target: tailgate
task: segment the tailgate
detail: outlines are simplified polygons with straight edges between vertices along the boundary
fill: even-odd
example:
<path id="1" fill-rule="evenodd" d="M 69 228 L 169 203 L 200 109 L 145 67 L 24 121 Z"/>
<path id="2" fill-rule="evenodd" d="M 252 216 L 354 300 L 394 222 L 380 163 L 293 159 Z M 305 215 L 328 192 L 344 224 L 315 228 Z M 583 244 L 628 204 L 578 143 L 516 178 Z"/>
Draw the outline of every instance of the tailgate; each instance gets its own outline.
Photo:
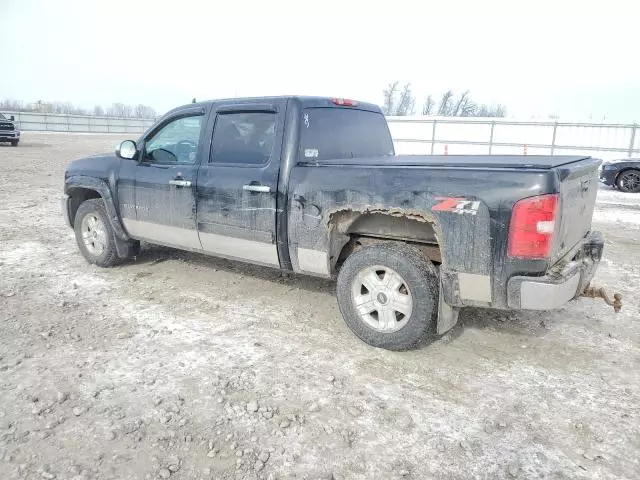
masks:
<path id="1" fill-rule="evenodd" d="M 595 205 L 598 187 L 598 167 L 602 161 L 592 158 L 587 158 L 582 160 L 560 166 L 555 168 L 559 184 L 558 188 L 560 209 L 559 226 L 557 226 L 552 261 L 554 263 L 568 252 L 583 239 L 591 229 L 592 217 Z"/>

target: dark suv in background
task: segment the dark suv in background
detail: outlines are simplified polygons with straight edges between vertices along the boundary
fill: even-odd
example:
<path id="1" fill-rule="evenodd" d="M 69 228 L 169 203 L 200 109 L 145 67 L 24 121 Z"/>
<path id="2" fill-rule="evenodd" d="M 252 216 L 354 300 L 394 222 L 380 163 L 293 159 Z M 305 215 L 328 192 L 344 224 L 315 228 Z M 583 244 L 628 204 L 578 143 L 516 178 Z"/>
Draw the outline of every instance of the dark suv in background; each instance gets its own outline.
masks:
<path id="1" fill-rule="evenodd" d="M 11 142 L 12 147 L 18 146 L 20 138 L 20 132 L 15 124 L 13 115 L 9 116 L 5 114 L 0 113 L 0 142 Z"/>

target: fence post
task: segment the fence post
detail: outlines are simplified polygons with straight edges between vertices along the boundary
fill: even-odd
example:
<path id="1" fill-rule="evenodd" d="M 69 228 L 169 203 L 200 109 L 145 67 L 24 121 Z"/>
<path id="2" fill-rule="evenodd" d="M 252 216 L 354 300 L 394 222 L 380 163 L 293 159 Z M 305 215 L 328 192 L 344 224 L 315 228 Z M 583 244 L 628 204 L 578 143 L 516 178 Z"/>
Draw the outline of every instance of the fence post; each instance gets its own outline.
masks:
<path id="1" fill-rule="evenodd" d="M 431 155 L 433 155 L 434 154 L 435 142 L 436 126 L 437 120 L 434 119 L 433 122 L 432 130 L 431 149 Z"/>
<path id="2" fill-rule="evenodd" d="M 634 123 L 632 127 L 631 139 L 630 142 L 628 154 L 630 158 L 633 156 L 633 149 L 635 142 L 635 137 L 637 128 L 637 124 Z"/>
<path id="3" fill-rule="evenodd" d="M 66 117 L 67 123 L 66 121 L 67 125 L 67 132 L 71 131 L 70 130 L 70 115 L 67 115 Z"/>
<path id="4" fill-rule="evenodd" d="M 489 150 L 488 152 L 490 156 L 492 153 L 493 138 L 494 136 L 495 120 L 493 120 L 491 124 L 490 132 L 489 145 Z"/>
<path id="5" fill-rule="evenodd" d="M 554 154 L 556 138 L 557 129 L 558 125 L 558 122 L 556 121 L 553 128 L 552 140 L 551 145 L 551 149 L 550 153 L 553 157 Z"/>

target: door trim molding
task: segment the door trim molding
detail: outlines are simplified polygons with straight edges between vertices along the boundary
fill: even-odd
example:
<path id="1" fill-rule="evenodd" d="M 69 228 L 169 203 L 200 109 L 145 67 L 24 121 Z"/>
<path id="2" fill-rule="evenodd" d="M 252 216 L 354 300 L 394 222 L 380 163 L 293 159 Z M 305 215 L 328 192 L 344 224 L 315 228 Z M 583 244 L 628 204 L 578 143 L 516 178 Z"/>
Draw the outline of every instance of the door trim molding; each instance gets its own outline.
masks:
<path id="1" fill-rule="evenodd" d="M 197 231 L 195 230 L 158 224 L 150 222 L 136 220 L 124 217 L 123 224 L 129 235 L 141 240 L 146 240 L 151 243 L 156 242 L 177 247 L 178 248 L 184 247 L 193 250 L 202 250 L 202 246 L 198 237 Z"/>
<path id="2" fill-rule="evenodd" d="M 234 237 L 214 234 L 200 231 L 199 236 L 202 247 L 206 253 L 239 259 L 239 260 L 252 261 L 263 264 L 275 266 L 279 267 L 279 261 L 276 244 L 270 243 L 260 242 Z"/>

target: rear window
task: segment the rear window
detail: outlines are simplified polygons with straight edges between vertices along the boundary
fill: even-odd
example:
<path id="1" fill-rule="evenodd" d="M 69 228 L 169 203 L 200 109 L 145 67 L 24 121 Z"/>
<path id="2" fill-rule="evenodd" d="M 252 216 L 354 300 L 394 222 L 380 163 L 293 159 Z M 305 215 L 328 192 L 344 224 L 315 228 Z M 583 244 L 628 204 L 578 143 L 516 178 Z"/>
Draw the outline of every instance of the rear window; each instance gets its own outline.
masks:
<path id="1" fill-rule="evenodd" d="M 308 108 L 303 110 L 303 115 L 300 140 L 300 152 L 299 157 L 301 161 L 308 161 L 334 159 L 342 159 L 394 155 L 393 145 L 389 130 L 383 115 L 379 113 L 347 108 Z"/>

